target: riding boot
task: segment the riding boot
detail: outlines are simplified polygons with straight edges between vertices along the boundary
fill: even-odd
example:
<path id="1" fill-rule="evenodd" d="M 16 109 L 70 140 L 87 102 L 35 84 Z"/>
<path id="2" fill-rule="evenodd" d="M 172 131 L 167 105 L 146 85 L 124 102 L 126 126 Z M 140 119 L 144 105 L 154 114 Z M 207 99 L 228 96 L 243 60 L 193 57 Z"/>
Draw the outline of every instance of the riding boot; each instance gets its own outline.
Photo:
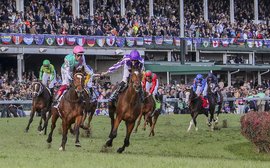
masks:
<path id="1" fill-rule="evenodd" d="M 55 97 L 52 105 L 55 106 L 58 104 L 59 100 L 59 99 L 61 96 L 62 95 L 57 93 Z"/>
<path id="2" fill-rule="evenodd" d="M 109 101 L 113 102 L 113 101 L 117 100 L 119 94 L 124 87 L 125 87 L 126 84 L 123 80 L 119 85 L 117 89 L 113 92 L 109 99 Z"/>
<path id="3" fill-rule="evenodd" d="M 54 94 L 54 88 L 50 88 L 51 96 L 55 95 Z"/>

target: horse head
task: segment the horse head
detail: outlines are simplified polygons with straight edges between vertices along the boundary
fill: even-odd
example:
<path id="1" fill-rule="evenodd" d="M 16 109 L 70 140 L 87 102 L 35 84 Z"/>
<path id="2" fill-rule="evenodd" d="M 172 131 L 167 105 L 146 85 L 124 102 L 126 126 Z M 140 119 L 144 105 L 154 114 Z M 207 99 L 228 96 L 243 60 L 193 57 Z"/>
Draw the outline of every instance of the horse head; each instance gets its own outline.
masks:
<path id="1" fill-rule="evenodd" d="M 82 96 L 82 95 L 84 91 L 85 76 L 85 72 L 84 67 L 78 69 L 74 68 L 73 71 L 73 81 L 72 85 L 74 88 L 79 97 Z"/>
<path id="2" fill-rule="evenodd" d="M 131 76 L 130 78 L 130 82 L 129 82 L 130 84 L 136 92 L 139 92 L 141 87 L 141 82 L 142 76 L 140 72 L 136 70 L 132 70 Z"/>
<path id="3" fill-rule="evenodd" d="M 33 98 L 35 98 L 39 96 L 43 91 L 44 88 L 42 83 L 40 82 L 33 82 L 31 86 L 32 94 Z"/>

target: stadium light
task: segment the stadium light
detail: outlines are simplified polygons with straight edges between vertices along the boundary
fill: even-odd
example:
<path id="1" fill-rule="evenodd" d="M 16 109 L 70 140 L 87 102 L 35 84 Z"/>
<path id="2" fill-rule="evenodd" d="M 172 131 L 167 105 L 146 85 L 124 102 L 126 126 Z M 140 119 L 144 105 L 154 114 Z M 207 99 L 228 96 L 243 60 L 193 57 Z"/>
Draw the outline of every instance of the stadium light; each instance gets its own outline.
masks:
<path id="1" fill-rule="evenodd" d="M 3 52 L 7 51 L 9 48 L 7 47 L 1 47 L 0 50 Z"/>
<path id="2" fill-rule="evenodd" d="M 47 48 L 39 48 L 39 52 L 42 53 L 46 52 L 47 50 Z"/>

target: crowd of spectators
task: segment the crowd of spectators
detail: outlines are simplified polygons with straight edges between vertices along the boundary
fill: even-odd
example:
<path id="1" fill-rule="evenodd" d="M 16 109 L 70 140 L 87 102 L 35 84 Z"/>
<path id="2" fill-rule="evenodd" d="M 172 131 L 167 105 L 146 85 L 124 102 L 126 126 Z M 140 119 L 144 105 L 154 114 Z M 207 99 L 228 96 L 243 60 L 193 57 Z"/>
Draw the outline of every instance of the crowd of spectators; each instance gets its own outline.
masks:
<path id="1" fill-rule="evenodd" d="M 22 83 L 17 81 L 15 72 L 12 68 L 11 70 L 0 75 L 0 100 L 31 100 L 31 82 L 37 79 L 33 72 L 25 73 L 23 77 Z M 258 97 L 262 98 L 270 96 L 270 80 L 265 80 L 260 86 L 252 80 L 244 82 L 244 81 L 235 81 L 232 87 L 227 87 L 223 80 L 219 80 L 219 87 L 224 98 L 249 98 Z M 173 84 L 165 84 L 160 81 L 158 92 L 161 97 L 163 97 L 164 104 L 163 112 L 186 113 L 188 112 L 187 107 L 187 102 L 186 89 L 191 85 L 180 84 L 176 81 L 172 81 Z M 251 110 L 260 111 L 269 111 L 270 109 L 269 104 L 267 100 L 249 101 L 245 101 L 241 99 L 237 99 L 239 100 L 225 102 L 223 107 L 222 112 L 227 113 L 231 113 L 242 114 L 247 112 Z M 117 83 L 112 85 L 108 77 L 102 79 L 94 80 L 94 99 L 98 99 L 101 103 L 99 103 L 98 109 L 96 112 L 97 115 L 101 114 L 106 115 L 108 114 L 107 107 L 105 102 L 102 102 L 106 99 L 108 99 L 112 92 L 113 88 L 117 86 Z M 175 102 L 164 102 L 168 98 L 176 98 L 181 101 Z M 59 85 L 62 82 L 57 74 L 57 79 L 56 90 Z"/>
<path id="2" fill-rule="evenodd" d="M 89 0 L 80 0 L 80 17 L 73 19 L 72 10 L 72 0 L 25 0 L 24 13 L 16 11 L 16 4 L 15 0 L 0 1 L 0 32 L 11 33 L 51 34 L 88 35 L 107 36 L 105 35 L 124 36 L 179 36 L 180 29 L 179 22 L 179 0 L 154 0 L 153 8 L 154 16 L 149 18 L 149 0 L 125 0 L 126 10 L 126 15 L 122 17 L 120 14 L 120 0 L 94 0 L 94 16 L 90 16 L 89 5 Z M 270 15 L 268 11 L 269 0 L 259 0 L 259 17 L 260 23 L 254 24 L 253 0 L 249 0 L 243 1 L 239 0 L 235 0 L 235 23 L 231 24 L 229 16 L 230 6 L 230 0 L 208 0 L 208 16 L 209 20 L 204 20 L 203 5 L 203 0 L 184 0 L 185 30 L 185 37 L 201 37 L 230 38 L 235 37 L 247 39 L 252 38 L 257 39 L 270 38 L 270 34 L 269 21 Z"/>

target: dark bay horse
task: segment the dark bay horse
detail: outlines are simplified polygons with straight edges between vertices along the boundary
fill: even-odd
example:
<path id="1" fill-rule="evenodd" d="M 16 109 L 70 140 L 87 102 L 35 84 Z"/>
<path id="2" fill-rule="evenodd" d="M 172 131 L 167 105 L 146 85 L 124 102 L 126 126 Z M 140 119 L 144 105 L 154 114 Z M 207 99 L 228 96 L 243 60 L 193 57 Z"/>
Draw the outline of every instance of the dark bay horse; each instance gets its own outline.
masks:
<path id="1" fill-rule="evenodd" d="M 66 91 L 61 99 L 58 107 L 52 107 L 52 120 L 51 131 L 48 137 L 47 141 L 49 144 L 49 148 L 52 141 L 52 135 L 55 128 L 57 119 L 60 117 L 62 118 L 62 142 L 60 147 L 59 150 L 65 150 L 65 145 L 67 141 L 67 135 L 68 131 L 73 123 L 75 123 L 74 130 L 76 138 L 75 143 L 76 148 L 81 146 L 79 140 L 79 128 L 83 126 L 84 112 L 85 104 L 83 100 L 84 84 L 85 79 L 85 75 L 84 68 L 80 69 L 79 71 L 75 69 L 73 71 L 73 81 L 70 88 Z"/>
<path id="2" fill-rule="evenodd" d="M 190 93 L 188 101 L 189 107 L 191 114 L 192 120 L 191 118 L 190 124 L 187 131 L 189 131 L 194 123 L 196 131 L 198 130 L 197 126 L 197 122 L 196 119 L 199 114 L 205 114 L 208 119 L 208 117 L 210 113 L 210 118 L 208 121 L 208 125 L 211 126 L 212 131 L 213 129 L 214 116 L 216 104 L 216 97 L 211 91 L 210 85 L 208 85 L 207 91 L 207 95 L 209 103 L 209 109 L 205 109 L 202 105 L 203 105 L 203 101 L 200 96 L 196 96 L 198 95 L 194 92 L 192 86 L 190 89 Z"/>
<path id="3" fill-rule="evenodd" d="M 156 123 L 161 111 L 162 106 L 160 104 L 160 106 L 157 110 L 156 105 L 156 103 L 153 97 L 149 95 L 145 97 L 145 98 L 143 102 L 143 106 L 140 114 L 137 121 L 137 125 L 134 131 L 135 132 L 137 132 L 139 126 L 141 121 L 142 116 L 144 116 L 144 125 L 143 129 L 146 130 L 146 126 L 148 122 L 150 125 L 150 132 L 149 136 L 154 136 L 155 134 L 154 130 Z M 152 116 L 150 115 L 153 114 Z M 146 93 L 144 94 L 146 95 Z"/>
<path id="4" fill-rule="evenodd" d="M 41 115 L 41 117 L 38 129 L 40 132 L 44 130 L 44 135 L 46 135 L 49 117 L 47 117 L 47 111 L 49 114 L 48 116 L 50 116 L 50 112 L 52 101 L 53 96 L 49 89 L 40 82 L 33 82 L 31 86 L 33 100 L 32 98 L 32 106 L 31 110 L 30 117 L 28 124 L 25 130 L 25 132 L 28 132 L 30 125 L 32 122 L 36 111 L 40 113 Z M 44 120 L 44 124 L 42 128 L 42 120 Z"/>
<path id="5" fill-rule="evenodd" d="M 141 85 L 142 74 L 138 71 L 134 70 L 132 70 L 131 75 L 129 81 L 128 87 L 121 94 L 120 92 L 118 100 L 115 104 L 114 102 L 109 102 L 109 115 L 111 119 L 111 130 L 109 135 L 109 139 L 104 146 L 105 147 L 103 148 L 112 147 L 113 139 L 116 138 L 117 134 L 118 127 L 122 120 L 124 120 L 126 125 L 126 136 L 124 141 L 124 145 L 117 150 L 118 153 L 121 153 L 126 149 L 124 148 L 129 146 L 130 142 L 129 143 L 130 136 L 135 125 L 136 120 L 138 117 L 141 111 L 142 106 L 142 102 L 140 98 L 140 90 L 142 86 Z M 114 115 L 116 115 L 116 118 L 114 118 Z"/>

